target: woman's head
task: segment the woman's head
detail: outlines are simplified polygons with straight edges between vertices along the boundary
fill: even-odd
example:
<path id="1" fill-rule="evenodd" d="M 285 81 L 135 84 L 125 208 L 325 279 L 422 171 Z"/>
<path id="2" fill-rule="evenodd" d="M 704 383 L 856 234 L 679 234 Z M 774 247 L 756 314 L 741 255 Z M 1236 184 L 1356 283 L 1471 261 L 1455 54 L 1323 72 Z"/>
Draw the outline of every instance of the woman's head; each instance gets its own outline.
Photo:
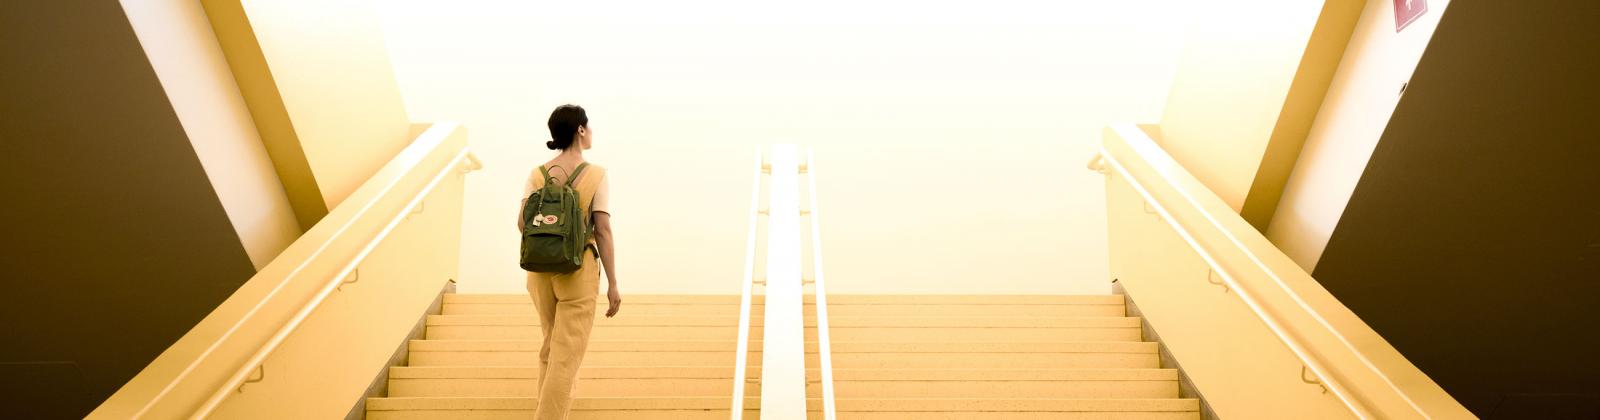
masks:
<path id="1" fill-rule="evenodd" d="M 565 150 L 575 145 L 582 149 L 589 149 L 592 145 L 592 133 L 587 126 L 588 120 L 585 110 L 580 106 L 568 104 L 557 107 L 549 117 L 548 124 L 552 139 L 545 144 L 550 150 Z"/>

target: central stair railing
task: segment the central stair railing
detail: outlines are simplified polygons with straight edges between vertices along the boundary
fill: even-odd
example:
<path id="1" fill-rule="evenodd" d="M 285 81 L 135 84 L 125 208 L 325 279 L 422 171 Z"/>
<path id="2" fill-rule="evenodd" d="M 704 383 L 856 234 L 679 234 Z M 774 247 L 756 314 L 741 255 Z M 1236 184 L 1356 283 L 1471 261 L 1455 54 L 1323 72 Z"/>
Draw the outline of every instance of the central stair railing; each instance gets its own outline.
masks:
<path id="1" fill-rule="evenodd" d="M 825 286 L 823 275 L 815 174 L 808 169 L 815 154 L 808 152 L 806 165 L 801 163 L 798 147 L 781 144 L 773 146 L 770 163 L 762 163 L 761 153 L 757 153 L 748 222 L 747 250 L 741 298 L 730 418 L 741 419 L 745 409 L 745 386 L 748 381 L 748 359 L 753 288 L 757 283 L 765 287 L 763 321 L 760 411 L 765 419 L 804 419 L 807 414 L 804 297 L 803 285 L 814 285 L 823 417 L 830 420 L 835 417 L 835 408 Z M 762 215 L 767 216 L 767 232 L 765 279 L 755 279 L 756 241 L 759 220 Z M 811 223 L 811 247 L 814 279 L 803 279 L 801 217 L 809 215 Z M 810 209 L 801 210 L 800 174 L 807 174 Z M 765 210 L 759 209 L 764 175 L 769 186 L 768 205 Z"/>

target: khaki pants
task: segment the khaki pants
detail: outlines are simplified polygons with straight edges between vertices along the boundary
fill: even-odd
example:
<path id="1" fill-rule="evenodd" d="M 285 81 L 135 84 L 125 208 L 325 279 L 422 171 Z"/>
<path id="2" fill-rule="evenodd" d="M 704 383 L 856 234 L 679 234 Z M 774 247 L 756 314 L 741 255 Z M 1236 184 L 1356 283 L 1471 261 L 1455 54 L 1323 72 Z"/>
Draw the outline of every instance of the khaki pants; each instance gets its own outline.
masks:
<path id="1" fill-rule="evenodd" d="M 527 288 L 534 302 L 543 336 L 543 343 L 539 357 L 540 372 L 537 393 L 536 419 L 566 419 L 569 413 L 578 371 L 584 357 L 595 318 L 600 269 L 592 250 L 585 253 L 585 261 L 577 272 L 564 274 L 528 273 Z"/>

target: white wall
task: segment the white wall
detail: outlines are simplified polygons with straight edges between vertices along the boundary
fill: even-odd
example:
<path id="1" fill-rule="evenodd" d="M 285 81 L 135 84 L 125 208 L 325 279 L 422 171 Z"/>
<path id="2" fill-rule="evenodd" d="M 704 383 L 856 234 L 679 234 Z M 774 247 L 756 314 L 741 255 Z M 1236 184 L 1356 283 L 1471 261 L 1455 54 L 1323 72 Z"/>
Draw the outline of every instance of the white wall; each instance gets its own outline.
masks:
<path id="1" fill-rule="evenodd" d="M 467 184 L 460 292 L 523 292 L 524 274 L 514 265 L 517 243 L 512 220 L 524 178 L 535 165 L 548 159 L 546 117 L 557 104 L 576 103 L 588 108 L 597 142 L 589 159 L 609 167 L 623 293 L 737 293 L 743 259 L 751 155 L 760 146 L 782 141 L 816 146 L 830 291 L 837 293 L 1108 293 L 1103 178 L 1083 168 L 1107 122 L 1158 120 L 1180 48 L 1175 8 L 1117 2 L 1088 2 L 1069 5 L 1016 1 L 954 4 L 827 1 L 755 6 L 740 2 L 601 2 L 521 3 L 478 1 L 444 3 L 416 0 L 385 3 L 384 16 L 391 55 L 412 120 L 464 120 L 472 146 L 487 166 Z"/>
<path id="2" fill-rule="evenodd" d="M 173 0 L 121 0 L 122 6 L 147 56 L 254 266 L 258 269 L 269 262 L 298 237 L 301 233 L 282 186 L 258 134 L 205 14 L 198 2 Z"/>
<path id="3" fill-rule="evenodd" d="M 1278 208 L 1267 231 L 1267 237 L 1309 272 L 1315 267 L 1400 98 L 1401 87 L 1411 76 L 1449 1 L 1430 0 L 1426 14 L 1396 34 L 1392 2 L 1371 0 L 1367 3 L 1288 182 Z"/>

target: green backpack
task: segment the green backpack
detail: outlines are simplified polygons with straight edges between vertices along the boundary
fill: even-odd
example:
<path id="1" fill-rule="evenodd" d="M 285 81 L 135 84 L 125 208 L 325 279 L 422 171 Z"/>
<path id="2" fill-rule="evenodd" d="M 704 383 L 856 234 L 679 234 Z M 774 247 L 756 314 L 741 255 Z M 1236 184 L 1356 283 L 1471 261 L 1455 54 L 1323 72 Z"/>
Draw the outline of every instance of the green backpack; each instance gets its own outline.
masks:
<path id="1" fill-rule="evenodd" d="M 570 273 L 580 268 L 583 262 L 583 254 L 587 246 L 590 232 L 585 210 L 581 208 L 577 192 L 572 185 L 588 164 L 584 162 L 569 175 L 566 184 L 558 184 L 543 165 L 538 168 L 546 181 L 544 186 L 531 193 L 522 211 L 523 226 L 522 231 L 520 265 L 525 271 L 549 273 Z"/>

